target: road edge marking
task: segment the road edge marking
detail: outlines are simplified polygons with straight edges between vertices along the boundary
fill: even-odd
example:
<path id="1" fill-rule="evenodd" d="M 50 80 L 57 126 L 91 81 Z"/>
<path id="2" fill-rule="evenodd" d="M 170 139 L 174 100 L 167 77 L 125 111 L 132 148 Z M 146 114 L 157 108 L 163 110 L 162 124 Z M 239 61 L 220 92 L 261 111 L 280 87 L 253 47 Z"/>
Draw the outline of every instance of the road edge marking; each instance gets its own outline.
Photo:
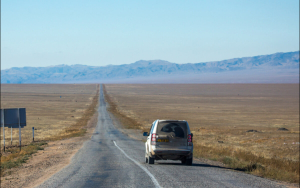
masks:
<path id="1" fill-rule="evenodd" d="M 115 145 L 126 157 L 132 161 L 137 165 L 149 175 L 151 179 L 155 186 L 155 187 L 160 188 L 160 186 L 158 182 L 152 174 L 144 167 L 135 160 L 130 157 L 126 154 L 124 150 L 123 150 L 117 145 L 115 141 L 113 141 Z"/>

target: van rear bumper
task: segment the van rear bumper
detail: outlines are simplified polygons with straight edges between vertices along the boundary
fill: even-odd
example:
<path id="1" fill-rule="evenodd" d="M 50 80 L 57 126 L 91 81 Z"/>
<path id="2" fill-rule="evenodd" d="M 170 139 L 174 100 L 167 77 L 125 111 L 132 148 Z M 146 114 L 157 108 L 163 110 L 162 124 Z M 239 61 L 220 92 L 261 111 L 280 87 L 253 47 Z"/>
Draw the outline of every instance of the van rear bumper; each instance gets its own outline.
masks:
<path id="1" fill-rule="evenodd" d="M 187 156 L 191 154 L 192 154 L 192 150 L 178 149 L 174 150 L 170 149 L 156 149 L 151 152 L 152 156 L 159 155 L 182 155 Z"/>

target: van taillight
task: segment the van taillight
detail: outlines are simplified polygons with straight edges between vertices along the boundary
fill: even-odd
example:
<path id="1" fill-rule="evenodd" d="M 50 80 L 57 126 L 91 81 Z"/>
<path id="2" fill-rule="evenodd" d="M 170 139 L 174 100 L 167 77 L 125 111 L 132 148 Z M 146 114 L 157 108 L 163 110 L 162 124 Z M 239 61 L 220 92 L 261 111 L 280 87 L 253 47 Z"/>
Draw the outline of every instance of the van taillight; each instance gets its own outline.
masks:
<path id="1" fill-rule="evenodd" d="M 153 133 L 151 137 L 151 145 L 155 145 L 156 143 L 156 133 Z"/>
<path id="2" fill-rule="evenodd" d="M 190 133 L 188 136 L 188 146 L 192 146 L 192 135 Z"/>

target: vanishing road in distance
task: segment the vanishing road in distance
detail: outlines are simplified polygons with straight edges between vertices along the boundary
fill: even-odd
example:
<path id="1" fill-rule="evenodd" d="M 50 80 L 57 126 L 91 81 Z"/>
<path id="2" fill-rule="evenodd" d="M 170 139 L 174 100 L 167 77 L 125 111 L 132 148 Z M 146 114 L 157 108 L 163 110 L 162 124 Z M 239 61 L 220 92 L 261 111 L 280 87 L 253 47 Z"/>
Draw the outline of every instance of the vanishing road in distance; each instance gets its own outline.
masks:
<path id="1" fill-rule="evenodd" d="M 115 128 L 109 114 L 106 110 L 106 105 L 103 94 L 102 84 L 100 90 L 98 117 L 98 123 L 93 135 L 90 140 L 85 142 L 83 146 L 73 157 L 70 164 L 41 184 L 38 188 L 52 187 L 59 187 L 74 188 L 80 187 L 84 188 L 93 187 L 190 187 L 231 187 L 261 187 L 265 188 L 284 187 L 283 185 L 279 185 L 274 181 L 235 171 L 194 161 L 192 166 L 182 166 L 180 161 L 158 161 L 153 165 L 145 164 L 145 147 L 144 142 L 132 139 L 125 135 Z"/>

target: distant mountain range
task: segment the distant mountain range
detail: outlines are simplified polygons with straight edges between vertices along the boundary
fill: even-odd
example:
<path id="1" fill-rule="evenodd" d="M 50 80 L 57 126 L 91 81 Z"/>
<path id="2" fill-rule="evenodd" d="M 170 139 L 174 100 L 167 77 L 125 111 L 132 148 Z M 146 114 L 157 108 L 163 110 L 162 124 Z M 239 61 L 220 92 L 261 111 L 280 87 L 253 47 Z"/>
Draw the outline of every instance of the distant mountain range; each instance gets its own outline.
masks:
<path id="1" fill-rule="evenodd" d="M 299 51 L 294 52 L 280 53 L 250 57 L 238 58 L 220 61 L 200 63 L 177 64 L 161 60 L 141 60 L 131 64 L 100 66 L 72 65 L 63 65 L 44 67 L 26 67 L 18 68 L 16 67 L 4 70 L 1 70 L 1 83 L 94 83 L 98 82 L 105 83 L 299 83 Z"/>

